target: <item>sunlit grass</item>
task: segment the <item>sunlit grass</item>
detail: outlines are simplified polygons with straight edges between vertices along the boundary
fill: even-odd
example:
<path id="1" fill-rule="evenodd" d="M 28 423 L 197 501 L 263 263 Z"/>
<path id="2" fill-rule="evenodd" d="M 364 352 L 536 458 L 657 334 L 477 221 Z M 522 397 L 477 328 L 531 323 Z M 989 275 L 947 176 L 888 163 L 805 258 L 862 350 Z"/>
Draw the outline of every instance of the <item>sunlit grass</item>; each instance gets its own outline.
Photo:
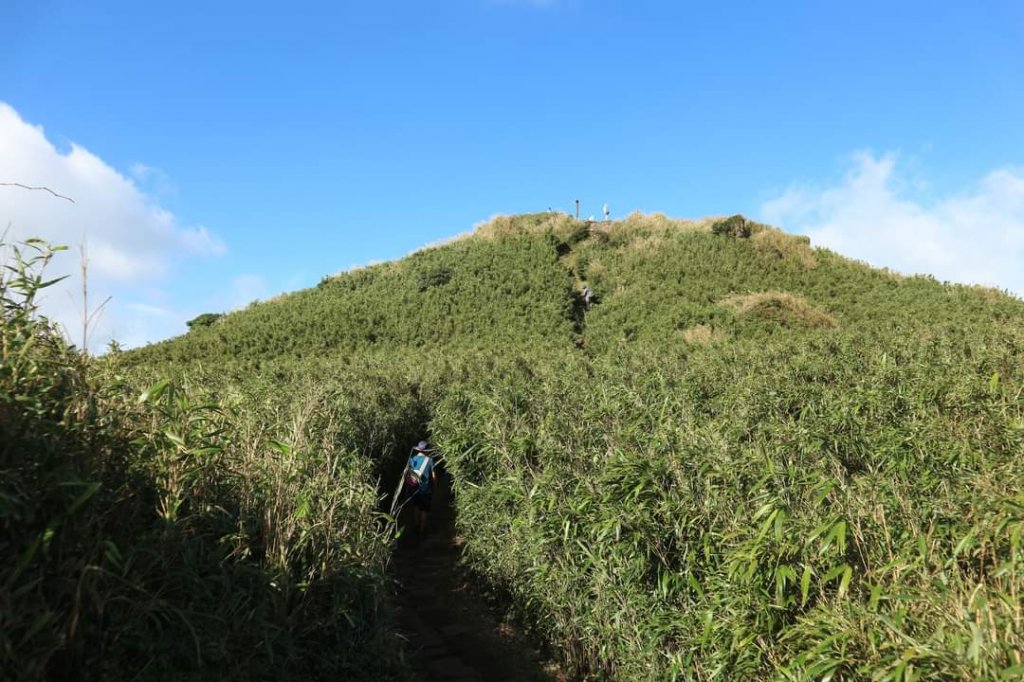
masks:
<path id="1" fill-rule="evenodd" d="M 384 570 L 389 542 L 377 495 L 397 477 L 406 449 L 429 432 L 455 476 L 458 521 L 468 563 L 511 600 L 510 608 L 578 674 L 625 680 L 709 679 L 1014 679 L 1023 675 L 1024 506 L 1024 304 L 1004 294 L 878 271 L 741 217 L 680 222 L 656 214 L 591 224 L 548 213 L 494 219 L 471 236 L 389 263 L 325 278 L 319 287 L 226 315 L 177 339 L 86 363 L 16 301 L 8 278 L 0 409 L 6 448 L 0 517 L 18 549 L 0 563 L 0 583 L 17 616 L 3 635 L 28 679 L 103 652 L 112 669 L 144 659 L 152 670 L 317 678 L 399 675 L 382 653 L 390 645 Z M 597 295 L 589 310 L 579 300 L 584 283 Z M 14 456 L 33 445 L 32 467 Z"/>

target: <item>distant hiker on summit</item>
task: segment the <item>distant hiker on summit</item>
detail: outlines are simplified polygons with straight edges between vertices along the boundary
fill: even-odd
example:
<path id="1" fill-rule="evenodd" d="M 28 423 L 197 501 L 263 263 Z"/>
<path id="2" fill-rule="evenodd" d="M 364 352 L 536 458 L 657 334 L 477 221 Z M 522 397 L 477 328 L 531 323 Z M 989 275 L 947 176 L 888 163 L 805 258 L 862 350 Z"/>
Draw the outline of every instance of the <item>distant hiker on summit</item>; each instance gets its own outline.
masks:
<path id="1" fill-rule="evenodd" d="M 590 310 L 593 302 L 593 292 L 589 286 L 585 286 L 582 292 L 582 299 L 584 306 L 584 310 Z"/>
<path id="2" fill-rule="evenodd" d="M 420 441 L 412 450 L 403 475 L 405 488 L 414 509 L 416 527 L 422 535 L 426 530 L 427 519 L 431 506 L 433 485 L 436 481 L 435 463 L 429 452 L 429 444 L 425 441 Z"/>

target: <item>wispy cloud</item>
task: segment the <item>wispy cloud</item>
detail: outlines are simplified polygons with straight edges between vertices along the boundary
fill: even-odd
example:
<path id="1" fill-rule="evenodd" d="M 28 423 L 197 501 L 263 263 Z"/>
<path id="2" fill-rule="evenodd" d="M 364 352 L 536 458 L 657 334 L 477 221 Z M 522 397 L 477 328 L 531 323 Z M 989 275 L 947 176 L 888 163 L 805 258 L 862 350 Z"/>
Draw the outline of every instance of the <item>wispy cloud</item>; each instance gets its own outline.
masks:
<path id="1" fill-rule="evenodd" d="M 98 303 L 109 295 L 114 297 L 94 325 L 90 346 L 95 350 L 114 337 L 128 347 L 163 337 L 178 330 L 166 316 L 139 315 L 146 307 L 163 308 L 162 302 L 147 300 L 155 284 L 173 272 L 175 265 L 187 259 L 224 253 L 225 244 L 202 225 L 183 225 L 173 214 L 160 206 L 154 195 L 74 141 L 62 152 L 47 138 L 42 128 L 24 121 L 12 107 L 0 101 L 0 181 L 46 186 L 73 199 L 74 203 L 55 198 L 43 192 L 32 192 L 13 187 L 0 187 L 0 223 L 11 226 L 7 241 L 37 236 L 53 243 L 71 246 L 87 243 L 90 299 Z M 81 301 L 77 291 L 49 292 L 43 303 L 43 312 L 69 330 L 81 329 Z M 131 170 L 138 182 L 171 183 L 166 175 L 154 168 L 138 164 Z M 74 248 L 55 263 L 55 274 L 78 273 L 77 255 Z M 81 343 L 80 333 L 73 333 L 75 342 Z"/>
<path id="2" fill-rule="evenodd" d="M 160 196 L 173 195 L 177 193 L 177 187 L 173 182 L 168 174 L 160 168 L 137 162 L 131 166 L 130 172 L 133 178 L 145 189 Z"/>
<path id="3" fill-rule="evenodd" d="M 761 219 L 791 231 L 809 235 L 815 245 L 827 247 L 848 256 L 908 274 L 930 274 L 942 280 L 999 287 L 1024 297 L 1024 173 L 1018 168 L 997 168 L 976 182 L 939 198 L 925 198 L 922 188 L 928 183 L 903 171 L 897 153 L 878 155 L 868 152 L 856 153 L 843 180 L 826 185 L 794 184 L 781 195 L 761 204 Z"/>

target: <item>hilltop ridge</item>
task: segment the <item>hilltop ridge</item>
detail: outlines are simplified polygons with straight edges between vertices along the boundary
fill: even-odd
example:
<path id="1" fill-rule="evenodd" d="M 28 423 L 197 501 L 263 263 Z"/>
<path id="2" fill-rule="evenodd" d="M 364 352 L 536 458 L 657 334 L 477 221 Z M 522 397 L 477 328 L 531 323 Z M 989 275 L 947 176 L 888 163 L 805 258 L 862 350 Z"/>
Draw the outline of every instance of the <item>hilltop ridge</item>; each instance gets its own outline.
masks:
<path id="1" fill-rule="evenodd" d="M 203 358 L 254 363 L 276 357 L 343 354 L 395 346 L 422 348 L 469 345 L 482 351 L 513 346 L 560 348 L 581 345 L 605 351 L 621 342 L 646 341 L 672 346 L 698 337 L 739 338 L 752 329 L 749 317 L 773 318 L 783 326 L 829 318 L 833 324 L 861 324 L 867 319 L 912 326 L 920 323 L 911 312 L 915 306 L 941 309 L 951 306 L 978 320 L 994 307 L 1009 315 L 1019 302 L 997 292 L 955 285 L 942 285 L 927 277 L 905 277 L 849 260 L 827 250 L 813 248 L 806 239 L 736 216 L 729 219 L 673 220 L 661 215 L 634 214 L 623 220 L 610 222 L 578 221 L 563 213 L 543 213 L 521 216 L 498 216 L 456 240 L 417 251 L 406 258 L 325 277 L 315 289 L 298 291 L 227 314 L 180 337 L 151 345 L 129 355 L 141 361 L 194 362 Z M 600 302 L 587 316 L 587 334 L 579 335 L 582 286 L 590 286 Z M 762 296 L 758 306 L 736 306 L 737 296 Z M 770 300 L 763 298 L 771 291 L 781 294 Z"/>

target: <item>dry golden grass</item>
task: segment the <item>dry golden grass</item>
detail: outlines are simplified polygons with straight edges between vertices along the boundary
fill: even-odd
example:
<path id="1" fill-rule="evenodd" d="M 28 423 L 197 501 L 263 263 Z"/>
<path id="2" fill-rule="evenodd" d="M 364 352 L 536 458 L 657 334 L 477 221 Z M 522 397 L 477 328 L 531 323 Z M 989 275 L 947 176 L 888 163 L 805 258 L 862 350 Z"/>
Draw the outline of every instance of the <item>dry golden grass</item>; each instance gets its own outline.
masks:
<path id="1" fill-rule="evenodd" d="M 473 236 L 489 239 L 527 234 L 544 234 L 550 232 L 561 238 L 567 238 L 583 226 L 583 222 L 576 220 L 568 214 L 557 212 L 519 216 L 498 215 L 479 225 L 473 231 Z"/>
<path id="2" fill-rule="evenodd" d="M 635 211 L 621 221 L 614 221 L 606 223 L 593 223 L 592 232 L 613 246 L 627 246 L 640 249 L 647 249 L 655 247 L 668 236 L 684 232 L 709 232 L 716 218 L 705 218 L 696 220 L 672 219 L 661 213 L 645 214 L 639 211 Z"/>
<path id="3" fill-rule="evenodd" d="M 643 252 L 656 250 L 666 240 L 666 234 L 662 232 L 636 236 L 628 245 L 629 249 Z"/>
<path id="4" fill-rule="evenodd" d="M 473 232 L 473 236 L 488 239 L 495 239 L 501 236 L 507 236 L 518 233 L 515 228 L 514 217 L 506 215 L 497 215 L 475 226 Z"/>
<path id="5" fill-rule="evenodd" d="M 875 268 L 869 264 L 860 261 L 856 261 L 859 265 L 863 265 L 864 269 L 869 270 L 874 270 L 890 279 L 898 281 L 904 281 L 908 279 L 908 277 L 902 273 L 891 269 L 887 267 Z"/>
<path id="6" fill-rule="evenodd" d="M 615 223 L 611 223 L 618 229 L 625 232 L 634 231 L 650 232 L 661 231 L 665 231 L 674 228 L 677 221 L 674 221 L 661 213 L 644 214 L 642 211 L 634 211 L 625 220 Z"/>
<path id="7" fill-rule="evenodd" d="M 1003 290 L 997 288 L 979 284 L 970 284 L 968 285 L 959 285 L 955 288 L 964 290 L 968 295 L 972 296 L 981 301 L 987 302 L 1002 301 L 1008 297 L 1012 297 L 1013 295 Z"/>
<path id="8" fill-rule="evenodd" d="M 661 213 L 644 214 L 640 211 L 635 211 L 621 221 L 602 222 L 577 220 L 571 215 L 557 212 L 518 216 L 498 215 L 476 226 L 471 236 L 490 239 L 527 234 L 541 234 L 550 233 L 564 240 L 570 240 L 582 230 L 587 230 L 597 239 L 615 246 L 625 246 L 642 250 L 654 249 L 671 235 L 683 232 L 710 232 L 712 226 L 719 218 L 711 217 L 692 220 L 671 218 Z"/>
<path id="9" fill-rule="evenodd" d="M 710 216 L 692 220 L 682 221 L 687 223 L 692 231 L 703 232 L 710 232 L 713 225 L 722 218 L 719 216 Z"/>
<path id="10" fill-rule="evenodd" d="M 750 239 L 756 251 L 768 259 L 774 261 L 788 260 L 810 269 L 817 266 L 817 260 L 808 238 L 792 235 L 772 227 L 765 227 L 752 234 Z"/>
<path id="11" fill-rule="evenodd" d="M 715 342 L 721 341 L 724 337 L 721 332 L 708 325 L 701 324 L 682 330 L 681 334 L 684 340 L 689 343 L 697 345 L 708 345 Z"/>
<path id="12" fill-rule="evenodd" d="M 810 327 L 831 328 L 838 326 L 837 320 L 831 314 L 816 307 L 800 296 L 786 292 L 768 291 L 749 294 L 734 294 L 721 299 L 720 304 L 735 311 L 741 315 L 776 321 L 785 324 L 799 324 Z"/>

